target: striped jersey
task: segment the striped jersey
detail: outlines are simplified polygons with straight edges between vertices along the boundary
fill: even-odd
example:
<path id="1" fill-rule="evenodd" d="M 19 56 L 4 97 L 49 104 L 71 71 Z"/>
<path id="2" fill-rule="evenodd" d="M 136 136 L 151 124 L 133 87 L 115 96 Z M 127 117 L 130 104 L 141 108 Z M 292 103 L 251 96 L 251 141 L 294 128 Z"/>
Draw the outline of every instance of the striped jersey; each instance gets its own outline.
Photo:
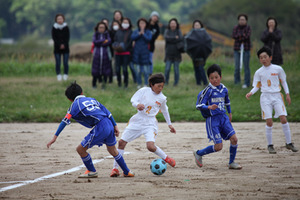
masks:
<path id="1" fill-rule="evenodd" d="M 211 84 L 209 84 L 206 88 L 199 93 L 197 97 L 196 109 L 200 110 L 203 117 L 206 118 L 217 115 L 224 114 L 226 113 L 225 106 L 226 106 L 228 113 L 231 113 L 230 104 L 230 100 L 228 94 L 228 89 L 222 84 L 216 87 Z M 218 108 L 214 110 L 208 109 L 208 106 L 212 105 L 215 104 L 219 107 Z"/>

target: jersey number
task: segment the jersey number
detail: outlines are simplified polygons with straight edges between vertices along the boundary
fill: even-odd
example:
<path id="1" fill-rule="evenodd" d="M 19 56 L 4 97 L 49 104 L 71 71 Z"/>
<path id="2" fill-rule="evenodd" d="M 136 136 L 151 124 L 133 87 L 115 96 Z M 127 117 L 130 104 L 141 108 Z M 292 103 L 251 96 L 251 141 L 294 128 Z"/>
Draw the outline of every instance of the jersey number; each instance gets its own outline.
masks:
<path id="1" fill-rule="evenodd" d="M 92 101 L 85 101 L 81 103 L 86 107 L 86 108 L 88 111 L 92 111 L 96 109 L 100 109 L 100 107 L 98 106 L 96 101 L 94 100 L 90 100 Z"/>
<path id="2" fill-rule="evenodd" d="M 148 114 L 150 114 L 150 110 L 152 109 L 152 106 L 148 106 L 146 112 Z"/>

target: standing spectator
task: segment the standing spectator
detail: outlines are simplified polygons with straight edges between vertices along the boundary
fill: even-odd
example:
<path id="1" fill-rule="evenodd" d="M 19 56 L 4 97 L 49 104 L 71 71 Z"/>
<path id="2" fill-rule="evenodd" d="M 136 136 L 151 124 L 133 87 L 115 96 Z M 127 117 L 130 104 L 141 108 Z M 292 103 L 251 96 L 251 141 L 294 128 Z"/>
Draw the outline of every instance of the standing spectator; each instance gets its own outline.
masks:
<path id="1" fill-rule="evenodd" d="M 116 71 L 117 75 L 118 86 L 120 87 L 122 86 L 121 73 L 121 68 L 122 68 L 124 79 L 124 84 L 125 88 L 128 87 L 128 72 L 127 67 L 129 64 L 130 60 L 130 56 L 132 48 L 132 42 L 131 38 L 132 30 L 132 26 L 131 22 L 129 18 L 123 18 L 122 24 L 121 25 L 121 29 L 119 29 L 116 33 L 114 37 L 114 41 L 113 46 L 115 54 Z"/>
<path id="2" fill-rule="evenodd" d="M 262 33 L 261 40 L 264 44 L 264 46 L 266 46 L 270 48 L 272 52 L 272 63 L 278 65 L 282 65 L 283 63 L 282 53 L 281 50 L 281 46 L 280 42 L 282 38 L 282 32 L 278 29 L 277 28 L 277 21 L 275 18 L 271 17 L 270 16 L 267 20 L 266 25 L 267 29 Z"/>
<path id="3" fill-rule="evenodd" d="M 104 89 L 107 81 L 107 77 L 111 74 L 112 67 L 111 69 L 111 59 L 110 52 L 109 48 L 108 48 L 111 43 L 111 40 L 109 35 L 108 28 L 105 23 L 103 21 L 99 22 L 95 28 L 95 32 L 93 36 L 93 41 L 94 45 L 95 45 L 93 54 L 92 71 L 93 80 L 92 81 L 92 85 L 95 89 L 97 80 L 101 77 L 102 78 L 103 76 L 103 81 L 102 88 Z"/>
<path id="4" fill-rule="evenodd" d="M 152 37 L 151 31 L 148 28 L 149 25 L 146 19 L 142 18 L 140 18 L 137 22 L 138 29 L 133 32 L 131 36 L 131 38 L 135 43 L 133 51 L 133 62 L 136 66 L 136 78 L 138 86 L 137 85 L 138 89 L 141 88 L 142 80 L 142 72 L 144 75 L 144 85 L 147 85 L 148 81 L 149 73 L 149 60 L 150 52 L 148 47 L 150 41 Z"/>
<path id="5" fill-rule="evenodd" d="M 66 22 L 65 23 L 65 18 L 63 14 L 57 14 L 55 17 L 55 22 L 52 29 L 52 38 L 54 42 L 54 52 L 56 64 L 56 68 L 57 80 L 59 81 L 68 79 L 68 75 L 69 67 L 68 63 L 69 55 L 69 48 L 70 32 Z M 60 67 L 61 63 L 61 62 L 61 55 L 63 55 L 64 74 L 62 78 Z"/>
<path id="6" fill-rule="evenodd" d="M 123 16 L 122 12 L 119 10 L 115 10 L 113 16 L 113 22 L 115 20 L 119 22 L 121 24 L 123 20 L 124 17 Z"/>
<path id="7" fill-rule="evenodd" d="M 204 68 L 206 60 L 211 51 L 212 44 L 211 43 L 211 38 L 209 34 L 206 31 L 203 24 L 200 20 L 194 20 L 192 28 L 193 28 L 185 37 L 185 38 L 187 42 L 187 48 L 191 46 L 192 47 L 189 51 L 188 48 L 187 51 L 188 55 L 189 54 L 192 59 L 195 73 L 196 83 L 197 85 L 201 85 L 201 81 L 205 85 L 209 84 L 208 83 L 206 75 Z"/>
<path id="8" fill-rule="evenodd" d="M 113 52 L 112 47 L 113 39 L 112 30 L 109 29 L 111 28 L 108 28 L 109 36 L 110 34 L 111 41 L 110 45 L 107 47 L 109 51 L 111 59 L 110 62 L 111 62 L 111 66 L 112 66 L 112 62 Z M 107 27 L 110 27 L 109 24 L 109 20 L 107 18 L 103 18 L 101 21 L 105 23 Z M 113 81 L 113 69 L 112 67 L 111 73 L 108 78 L 109 78 L 109 83 L 112 83 Z"/>
<path id="9" fill-rule="evenodd" d="M 110 77 L 109 78 L 109 83 L 112 83 L 113 81 L 113 77 L 116 71 L 115 61 L 114 52 L 112 45 L 114 42 L 114 38 L 116 33 L 120 28 L 121 30 L 121 25 L 118 21 L 114 20 L 111 24 L 110 31 L 111 43 L 111 47 L 110 45 L 111 49 L 109 50 L 111 50 L 112 60 L 112 69 L 113 69 Z"/>
<path id="10" fill-rule="evenodd" d="M 180 50 L 177 48 L 177 44 L 181 42 L 183 39 L 183 37 L 179 27 L 180 26 L 177 19 L 176 18 L 172 18 L 169 22 L 167 28 L 164 33 L 165 43 L 165 60 L 166 66 L 165 70 L 166 84 L 168 84 L 169 80 L 169 76 L 172 63 L 174 66 L 174 72 L 175 76 L 174 77 L 175 81 L 174 82 L 174 86 L 178 86 L 177 85 L 179 81 L 179 65 L 182 59 Z"/>
<path id="11" fill-rule="evenodd" d="M 149 29 L 152 33 L 152 38 L 150 42 L 150 69 L 149 74 L 152 74 L 153 72 L 153 55 L 155 48 L 155 41 L 158 37 L 160 33 L 160 29 L 158 24 L 159 20 L 159 13 L 155 11 L 153 11 L 150 16 L 149 23 Z"/>
<path id="12" fill-rule="evenodd" d="M 243 88 L 248 88 L 250 85 L 250 70 L 249 66 L 250 58 L 250 52 L 251 44 L 250 39 L 251 33 L 251 29 L 249 25 L 247 25 L 248 17 L 246 14 L 241 14 L 237 16 L 238 21 L 238 25 L 235 26 L 233 30 L 232 37 L 235 40 L 234 45 L 235 70 L 234 75 L 234 83 L 238 85 L 241 81 L 240 76 L 240 60 L 241 52 L 243 52 L 243 57 L 242 57 L 244 69 L 244 83 L 242 87 Z"/>

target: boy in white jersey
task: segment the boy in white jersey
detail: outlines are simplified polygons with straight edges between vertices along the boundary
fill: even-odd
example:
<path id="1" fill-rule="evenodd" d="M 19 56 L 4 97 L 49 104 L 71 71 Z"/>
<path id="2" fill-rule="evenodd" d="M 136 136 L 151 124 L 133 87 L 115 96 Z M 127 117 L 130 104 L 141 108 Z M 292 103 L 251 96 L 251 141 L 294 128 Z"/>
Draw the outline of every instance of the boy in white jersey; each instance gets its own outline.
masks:
<path id="1" fill-rule="evenodd" d="M 132 105 L 137 108 L 138 112 L 130 118 L 128 125 L 125 129 L 119 142 L 118 146 L 118 150 L 121 155 L 123 155 L 126 144 L 138 138 L 142 135 L 144 135 L 146 141 L 147 149 L 152 152 L 159 156 L 169 164 L 174 167 L 176 163 L 174 159 L 166 155 L 159 147 L 155 145 L 155 138 L 158 133 L 158 126 L 156 116 L 160 110 L 161 111 L 172 133 L 176 133 L 176 131 L 172 125 L 166 103 L 166 96 L 163 95 L 162 91 L 164 86 L 165 80 L 164 75 L 159 73 L 150 76 L 148 81 L 150 87 L 144 87 L 140 89 L 132 96 L 131 101 Z M 115 177 L 119 176 L 118 164 L 114 161 L 113 169 L 110 176 Z"/>
<path id="2" fill-rule="evenodd" d="M 275 111 L 274 117 L 277 118 L 279 117 L 281 122 L 283 131 L 285 135 L 286 143 L 286 148 L 291 150 L 296 153 L 298 150 L 291 141 L 291 137 L 290 128 L 286 118 L 287 114 L 283 98 L 283 96 L 280 92 L 281 89 L 280 82 L 286 94 L 286 99 L 289 105 L 291 104 L 291 99 L 289 93 L 289 89 L 286 80 L 286 75 L 281 66 L 275 65 L 271 63 L 272 57 L 271 50 L 267 47 L 262 47 L 257 53 L 258 58 L 263 66 L 256 71 L 254 77 L 253 84 L 253 88 L 250 92 L 246 94 L 246 98 L 249 100 L 251 96 L 255 93 L 261 88 L 262 93 L 260 98 L 260 102 L 262 113 L 262 118 L 266 120 L 266 136 L 268 144 L 268 150 L 270 154 L 276 154 L 272 141 L 272 124 L 273 126 L 272 114 L 273 108 Z"/>

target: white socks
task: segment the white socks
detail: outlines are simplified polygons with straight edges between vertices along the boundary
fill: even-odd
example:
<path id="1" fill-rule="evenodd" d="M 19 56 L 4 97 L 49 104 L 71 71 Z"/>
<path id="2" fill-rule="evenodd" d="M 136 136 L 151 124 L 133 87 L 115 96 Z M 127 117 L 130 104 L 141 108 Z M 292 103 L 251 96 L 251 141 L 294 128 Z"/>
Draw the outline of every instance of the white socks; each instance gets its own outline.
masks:
<path id="1" fill-rule="evenodd" d="M 291 143 L 291 136 L 290 129 L 288 121 L 286 124 L 282 124 L 282 128 L 286 139 L 286 143 L 289 144 Z"/>
<path id="2" fill-rule="evenodd" d="M 291 134 L 290 129 L 288 121 L 286 124 L 282 124 L 282 129 L 284 133 L 287 145 L 288 144 L 292 143 L 291 142 Z M 272 127 L 270 127 L 266 125 L 266 136 L 268 144 L 269 145 L 273 144 L 272 141 Z"/>
<path id="3" fill-rule="evenodd" d="M 272 141 L 272 127 L 270 127 L 266 125 L 266 134 L 265 132 L 266 136 L 268 144 L 268 145 L 272 145 L 273 144 Z"/>
<path id="4" fill-rule="evenodd" d="M 154 153 L 160 157 L 164 160 L 165 160 L 167 156 L 165 152 L 161 150 L 158 146 L 155 147 L 157 148 L 156 151 Z"/>
<path id="5" fill-rule="evenodd" d="M 119 166 L 117 162 L 115 161 L 117 160 L 114 160 L 113 167 L 114 168 L 118 169 Z M 124 153 L 124 149 L 117 149 L 120 155 L 121 153 L 122 157 Z"/>

